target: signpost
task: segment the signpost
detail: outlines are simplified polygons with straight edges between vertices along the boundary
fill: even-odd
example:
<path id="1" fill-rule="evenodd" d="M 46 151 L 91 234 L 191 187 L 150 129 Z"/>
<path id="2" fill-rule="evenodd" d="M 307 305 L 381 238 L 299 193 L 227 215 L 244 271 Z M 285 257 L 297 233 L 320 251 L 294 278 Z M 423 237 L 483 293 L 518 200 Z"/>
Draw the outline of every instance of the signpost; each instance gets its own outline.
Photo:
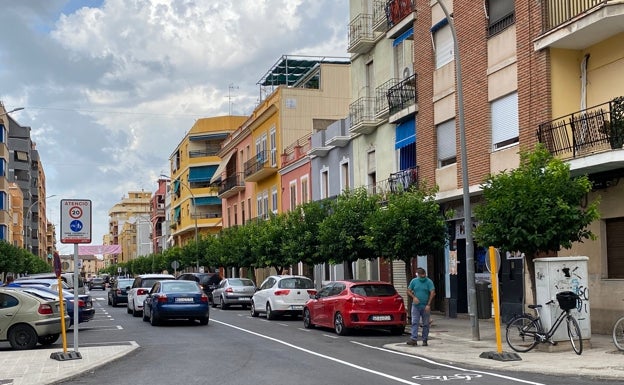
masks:
<path id="1" fill-rule="evenodd" d="M 82 358 L 78 349 L 78 336 L 79 332 L 78 323 L 79 318 L 78 311 L 79 272 L 80 266 L 78 258 L 78 244 L 87 243 L 91 243 L 92 217 L 92 205 L 90 200 L 78 199 L 62 199 L 60 203 L 61 220 L 60 225 L 61 230 L 60 239 L 61 243 L 68 244 L 74 244 L 74 330 L 74 352 L 52 353 L 51 358 L 61 361 Z M 60 275 L 61 262 L 59 257 L 57 276 Z M 57 270 L 57 264 L 55 259 L 55 273 Z"/>

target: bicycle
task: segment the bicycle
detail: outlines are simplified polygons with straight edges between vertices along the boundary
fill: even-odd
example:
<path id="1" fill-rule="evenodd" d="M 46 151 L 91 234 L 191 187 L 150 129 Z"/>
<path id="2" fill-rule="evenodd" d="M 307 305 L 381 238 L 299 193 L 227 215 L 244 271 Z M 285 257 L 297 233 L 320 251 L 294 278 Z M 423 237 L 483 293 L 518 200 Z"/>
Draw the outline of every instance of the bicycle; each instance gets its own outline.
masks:
<path id="1" fill-rule="evenodd" d="M 556 320 L 548 331 L 544 331 L 539 312 L 543 305 L 529 305 L 528 307 L 536 311 L 537 317 L 531 315 L 526 313 L 514 316 L 507 325 L 506 330 L 506 341 L 513 350 L 519 352 L 527 352 L 534 348 L 539 343 L 549 343 L 554 346 L 558 342 L 551 340 L 559 326 L 566 320 L 568 336 L 573 349 L 577 355 L 581 355 L 583 349 L 581 332 L 578 322 L 569 312 L 576 307 L 581 298 L 574 292 L 568 291 L 557 293 L 556 298 L 562 311 Z M 548 305 L 554 303 L 554 299 L 545 304 Z M 622 324 L 624 329 L 624 320 Z"/>
<path id="2" fill-rule="evenodd" d="M 618 350 L 623 351 L 624 351 L 624 316 L 623 316 L 616 321 L 613 327 L 612 336 L 614 344 Z"/>

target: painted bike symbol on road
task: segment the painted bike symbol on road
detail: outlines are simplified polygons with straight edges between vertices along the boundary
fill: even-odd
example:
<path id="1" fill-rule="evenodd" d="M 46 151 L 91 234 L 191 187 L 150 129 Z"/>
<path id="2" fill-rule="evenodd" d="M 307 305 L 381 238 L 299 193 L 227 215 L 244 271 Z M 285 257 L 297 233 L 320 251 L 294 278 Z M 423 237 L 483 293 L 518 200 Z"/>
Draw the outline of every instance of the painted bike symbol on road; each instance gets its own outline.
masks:
<path id="1" fill-rule="evenodd" d="M 469 373 L 465 374 L 443 375 L 417 375 L 412 377 L 413 379 L 420 380 L 436 380 L 441 381 L 460 380 L 471 381 L 472 379 L 481 378 L 482 375 L 474 373 Z"/>

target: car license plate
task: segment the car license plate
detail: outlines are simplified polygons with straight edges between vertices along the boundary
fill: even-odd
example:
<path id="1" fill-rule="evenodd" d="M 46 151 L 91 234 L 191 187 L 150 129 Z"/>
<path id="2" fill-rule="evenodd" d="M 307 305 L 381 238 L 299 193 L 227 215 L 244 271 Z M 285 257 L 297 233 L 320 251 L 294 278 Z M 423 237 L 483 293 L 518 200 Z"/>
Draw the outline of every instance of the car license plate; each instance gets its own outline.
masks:
<path id="1" fill-rule="evenodd" d="M 241 297 L 237 299 L 240 301 L 248 301 L 251 299 L 248 297 Z"/>
<path id="2" fill-rule="evenodd" d="M 303 306 L 301 305 L 292 305 L 291 308 L 293 310 L 302 310 L 303 308 Z"/>
<path id="3" fill-rule="evenodd" d="M 175 302 L 182 302 L 186 303 L 190 302 L 194 302 L 194 300 L 193 298 L 177 297 L 179 298 L 175 298 Z"/>
<path id="4" fill-rule="evenodd" d="M 375 315 L 377 316 L 372 316 L 372 320 L 375 321 L 389 321 L 391 320 L 391 316 L 389 315 Z"/>

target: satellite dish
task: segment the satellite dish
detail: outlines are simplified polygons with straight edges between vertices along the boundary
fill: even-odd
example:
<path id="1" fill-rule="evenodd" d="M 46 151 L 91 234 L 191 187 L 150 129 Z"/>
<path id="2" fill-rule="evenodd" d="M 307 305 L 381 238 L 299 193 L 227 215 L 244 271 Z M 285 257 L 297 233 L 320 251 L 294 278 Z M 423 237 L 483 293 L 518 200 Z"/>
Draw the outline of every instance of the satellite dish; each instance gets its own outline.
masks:
<path id="1" fill-rule="evenodd" d="M 498 248 L 495 248 L 496 268 L 497 268 L 496 272 L 497 274 L 500 269 L 500 265 L 501 261 L 500 253 Z M 491 268 L 489 250 L 488 251 L 485 260 L 485 264 L 487 269 L 490 273 L 492 272 Z"/>

